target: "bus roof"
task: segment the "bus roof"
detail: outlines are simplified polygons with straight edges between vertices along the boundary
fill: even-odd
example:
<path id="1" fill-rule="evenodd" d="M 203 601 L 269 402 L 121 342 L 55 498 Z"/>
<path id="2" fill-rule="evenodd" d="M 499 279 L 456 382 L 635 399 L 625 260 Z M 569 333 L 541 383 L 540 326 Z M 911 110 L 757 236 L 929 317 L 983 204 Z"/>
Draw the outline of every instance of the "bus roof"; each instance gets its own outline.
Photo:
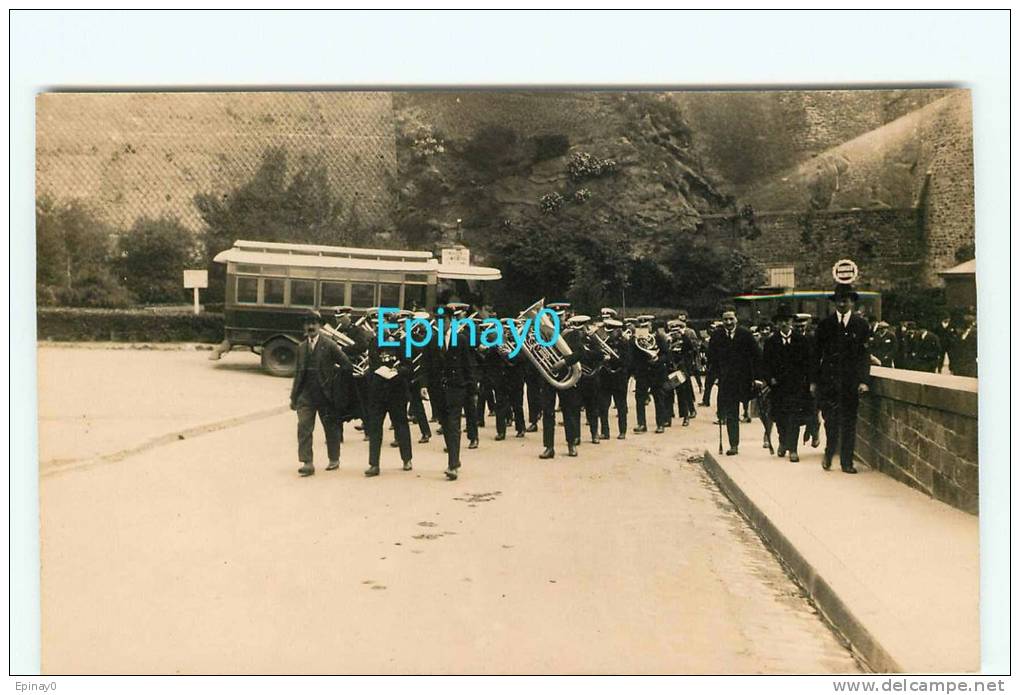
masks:
<path id="1" fill-rule="evenodd" d="M 833 293 L 830 291 L 812 290 L 805 290 L 782 293 L 758 294 L 745 294 L 734 297 L 735 300 L 750 300 L 771 299 L 794 298 L 828 298 Z M 858 290 L 857 293 L 863 297 L 871 297 L 875 298 L 880 297 L 880 293 L 875 291 Z"/>
<path id="2" fill-rule="evenodd" d="M 439 279 L 496 280 L 501 278 L 500 269 L 482 266 L 455 266 L 442 264 L 428 251 L 410 251 L 263 242 L 238 240 L 233 247 L 219 253 L 214 258 L 214 262 L 293 267 L 330 268 L 357 270 L 395 271 L 409 273 L 434 273 Z"/>

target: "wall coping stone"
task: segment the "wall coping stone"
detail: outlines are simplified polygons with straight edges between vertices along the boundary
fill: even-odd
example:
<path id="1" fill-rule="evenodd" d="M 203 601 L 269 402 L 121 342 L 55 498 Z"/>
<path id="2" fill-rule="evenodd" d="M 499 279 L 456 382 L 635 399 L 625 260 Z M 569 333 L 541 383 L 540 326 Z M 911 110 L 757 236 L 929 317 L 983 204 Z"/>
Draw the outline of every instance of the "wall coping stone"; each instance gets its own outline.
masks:
<path id="1" fill-rule="evenodd" d="M 978 382 L 975 378 L 872 366 L 871 371 L 871 393 L 877 396 L 905 402 L 973 418 L 978 418 Z"/>

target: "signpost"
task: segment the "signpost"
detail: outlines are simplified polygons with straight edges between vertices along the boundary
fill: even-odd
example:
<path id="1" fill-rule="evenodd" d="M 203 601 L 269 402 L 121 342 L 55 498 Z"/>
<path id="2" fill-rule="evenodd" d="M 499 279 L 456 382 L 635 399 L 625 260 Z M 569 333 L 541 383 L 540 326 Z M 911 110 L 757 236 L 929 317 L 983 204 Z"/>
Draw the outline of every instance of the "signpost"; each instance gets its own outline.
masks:
<path id="1" fill-rule="evenodd" d="M 461 246 L 456 246 L 449 248 L 444 248 L 441 252 L 441 263 L 445 266 L 450 266 L 465 267 L 470 266 L 470 252 L 468 248 Z"/>
<path id="2" fill-rule="evenodd" d="M 208 287 L 208 270 L 183 270 L 183 284 L 184 288 L 193 288 L 194 314 L 198 315 L 201 310 L 199 300 L 199 289 Z"/>

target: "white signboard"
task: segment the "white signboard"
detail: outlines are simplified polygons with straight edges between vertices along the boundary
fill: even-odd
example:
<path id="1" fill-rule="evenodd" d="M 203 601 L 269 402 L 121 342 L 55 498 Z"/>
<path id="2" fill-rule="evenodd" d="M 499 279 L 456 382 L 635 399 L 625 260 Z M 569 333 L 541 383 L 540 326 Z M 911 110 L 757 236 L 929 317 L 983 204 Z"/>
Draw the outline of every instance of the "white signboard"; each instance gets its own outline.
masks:
<path id="1" fill-rule="evenodd" d="M 183 284 L 184 288 L 208 288 L 208 270 L 183 270 Z"/>
<path id="2" fill-rule="evenodd" d="M 470 265 L 470 251 L 466 248 L 460 247 L 458 248 L 452 248 L 442 249 L 441 256 L 441 263 L 446 266 L 454 266 L 465 267 Z"/>

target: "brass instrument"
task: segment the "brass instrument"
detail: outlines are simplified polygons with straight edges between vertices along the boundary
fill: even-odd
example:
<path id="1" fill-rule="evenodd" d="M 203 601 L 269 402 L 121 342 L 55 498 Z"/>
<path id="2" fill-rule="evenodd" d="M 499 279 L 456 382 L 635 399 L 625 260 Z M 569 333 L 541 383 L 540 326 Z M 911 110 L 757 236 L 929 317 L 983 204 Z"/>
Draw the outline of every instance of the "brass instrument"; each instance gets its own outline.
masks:
<path id="1" fill-rule="evenodd" d="M 592 339 L 596 346 L 604 355 L 606 359 L 612 359 L 619 360 L 620 358 L 618 354 L 608 343 L 606 339 L 607 334 L 604 326 L 598 325 L 589 333 L 589 337 Z"/>
<path id="2" fill-rule="evenodd" d="M 634 346 L 648 356 L 650 362 L 656 362 L 659 357 L 659 348 L 654 335 L 649 329 L 641 327 L 637 327 L 634 333 Z"/>
<path id="3" fill-rule="evenodd" d="M 350 337 L 328 324 L 321 327 L 321 332 L 330 338 L 342 348 L 346 347 L 348 348 L 355 347 L 357 343 Z M 367 350 L 356 361 L 352 360 L 353 364 L 353 373 L 355 377 L 359 377 L 363 376 L 367 373 L 369 366 L 369 360 Z"/>
<path id="4" fill-rule="evenodd" d="M 521 349 L 546 381 L 558 390 L 565 390 L 575 386 L 581 375 L 581 367 L 577 363 L 557 370 L 556 365 L 571 355 L 571 351 L 561 334 L 557 339 L 556 343 L 548 347 L 538 343 L 533 330 L 528 330 Z M 538 327 L 544 337 L 552 337 L 555 326 L 545 313 L 542 313 L 540 322 L 537 318 L 544 305 L 544 297 L 518 315 L 518 321 L 526 321 L 530 319 L 536 319 Z"/>

